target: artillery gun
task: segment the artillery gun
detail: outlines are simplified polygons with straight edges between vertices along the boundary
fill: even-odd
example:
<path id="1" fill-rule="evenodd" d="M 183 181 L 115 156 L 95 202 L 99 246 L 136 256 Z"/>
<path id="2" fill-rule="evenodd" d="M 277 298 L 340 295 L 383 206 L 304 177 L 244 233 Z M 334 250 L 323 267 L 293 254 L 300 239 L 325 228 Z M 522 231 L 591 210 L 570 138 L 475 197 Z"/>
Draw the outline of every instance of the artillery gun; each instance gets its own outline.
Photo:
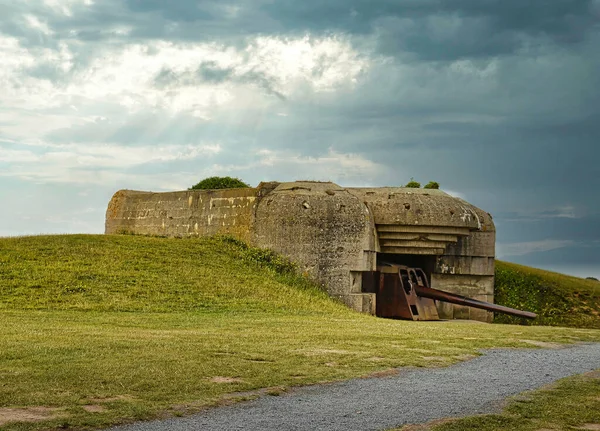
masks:
<path id="1" fill-rule="evenodd" d="M 534 313 L 515 309 L 435 289 L 429 287 L 427 276 L 422 269 L 384 262 L 379 265 L 376 271 L 363 273 L 363 284 L 368 290 L 377 294 L 376 309 L 376 315 L 382 317 L 415 320 L 440 320 L 435 301 L 441 301 L 481 309 L 488 311 L 502 313 L 524 318 L 533 319 L 538 316 Z"/>

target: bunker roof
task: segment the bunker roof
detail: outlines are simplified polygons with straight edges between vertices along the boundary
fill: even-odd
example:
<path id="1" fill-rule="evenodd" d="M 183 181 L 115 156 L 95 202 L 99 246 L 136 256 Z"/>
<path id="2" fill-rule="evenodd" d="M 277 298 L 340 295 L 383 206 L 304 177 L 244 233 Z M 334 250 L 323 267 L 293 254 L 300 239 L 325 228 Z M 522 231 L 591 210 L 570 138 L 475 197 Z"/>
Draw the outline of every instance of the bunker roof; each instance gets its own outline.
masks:
<path id="1" fill-rule="evenodd" d="M 435 226 L 442 226 L 462 228 L 468 228 L 472 230 L 495 231 L 491 215 L 460 198 L 454 197 L 440 190 L 396 187 L 382 187 L 378 188 L 347 188 L 348 191 L 361 199 L 373 213 L 376 224 L 420 225 Z"/>

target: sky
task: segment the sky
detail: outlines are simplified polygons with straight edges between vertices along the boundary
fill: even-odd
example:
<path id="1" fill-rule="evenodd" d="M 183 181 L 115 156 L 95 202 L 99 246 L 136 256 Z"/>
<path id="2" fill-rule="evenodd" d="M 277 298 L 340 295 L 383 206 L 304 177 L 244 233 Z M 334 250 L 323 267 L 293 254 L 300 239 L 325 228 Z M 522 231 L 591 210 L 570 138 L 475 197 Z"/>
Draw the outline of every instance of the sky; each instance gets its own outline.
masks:
<path id="1" fill-rule="evenodd" d="M 323 180 L 346 186 L 401 186 L 412 178 L 423 183 L 438 181 L 442 189 L 492 213 L 497 229 L 497 256 L 502 259 L 585 277 L 600 275 L 600 0 L 90 0 L 0 0 L 0 236 L 52 233 L 103 233 L 107 202 L 118 189 L 168 191 L 185 189 L 207 176 L 236 176 L 254 186 L 263 181 Z"/>

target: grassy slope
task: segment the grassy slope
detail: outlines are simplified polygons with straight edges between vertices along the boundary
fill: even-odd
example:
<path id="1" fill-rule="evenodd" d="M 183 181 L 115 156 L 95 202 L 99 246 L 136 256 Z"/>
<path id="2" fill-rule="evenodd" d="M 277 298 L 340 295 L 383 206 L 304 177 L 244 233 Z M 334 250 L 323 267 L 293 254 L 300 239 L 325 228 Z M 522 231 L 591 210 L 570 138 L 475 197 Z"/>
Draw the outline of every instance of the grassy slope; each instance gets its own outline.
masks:
<path id="1" fill-rule="evenodd" d="M 269 257 L 252 253 L 235 242 L 212 239 L 188 240 L 125 236 L 64 235 L 0 239 L 0 264 L 1 272 L 0 309 L 32 309 L 110 311 L 174 312 L 179 311 L 241 312 L 256 311 L 283 312 L 297 310 L 307 313 L 324 310 L 332 312 L 340 309 L 325 294 L 298 277 L 283 276 L 272 270 L 266 272 L 252 264 L 254 260 Z"/>
<path id="2" fill-rule="evenodd" d="M 499 323 L 520 323 L 536 325 L 570 326 L 579 327 L 600 328 L 600 283 L 596 281 L 583 279 L 505 262 L 496 262 L 496 271 L 495 302 L 507 306 L 532 311 L 538 313 L 539 317 L 531 322 L 509 316 L 496 314 L 495 321 Z"/>
<path id="3" fill-rule="evenodd" d="M 386 320 L 355 313 L 335 302 L 305 280 L 285 271 L 287 264 L 267 254 L 226 241 L 214 239 L 186 240 L 123 236 L 72 235 L 0 239 L 0 385 L 0 422 L 4 408 L 43 406 L 54 408 L 56 417 L 43 422 L 4 424 L 6 430 L 48 429 L 54 427 L 99 427 L 118 422 L 185 413 L 222 401 L 227 394 L 277 386 L 288 386 L 349 378 L 392 367 L 405 366 L 437 366 L 452 363 L 487 347 L 528 347 L 534 341 L 571 342 L 581 340 L 600 340 L 600 331 L 577 329 L 441 322 L 422 323 Z M 85 406 L 102 406 L 103 412 L 88 412 Z"/>

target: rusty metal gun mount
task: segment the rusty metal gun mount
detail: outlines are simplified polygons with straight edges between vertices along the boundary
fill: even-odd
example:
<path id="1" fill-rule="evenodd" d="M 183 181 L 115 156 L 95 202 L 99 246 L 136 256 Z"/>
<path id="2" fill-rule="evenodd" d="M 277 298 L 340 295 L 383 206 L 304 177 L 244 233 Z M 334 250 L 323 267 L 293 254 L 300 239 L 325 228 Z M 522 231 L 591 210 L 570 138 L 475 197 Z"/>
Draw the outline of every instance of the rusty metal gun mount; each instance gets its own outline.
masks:
<path id="1" fill-rule="evenodd" d="M 422 269 L 387 263 L 383 263 L 377 267 L 377 271 L 363 273 L 363 286 L 366 290 L 377 294 L 376 307 L 376 315 L 380 317 L 414 320 L 440 320 L 435 301 L 441 301 L 481 309 L 488 311 L 502 313 L 524 318 L 532 319 L 538 316 L 534 313 L 515 309 L 486 302 L 435 289 L 429 287 L 427 277 Z"/>

